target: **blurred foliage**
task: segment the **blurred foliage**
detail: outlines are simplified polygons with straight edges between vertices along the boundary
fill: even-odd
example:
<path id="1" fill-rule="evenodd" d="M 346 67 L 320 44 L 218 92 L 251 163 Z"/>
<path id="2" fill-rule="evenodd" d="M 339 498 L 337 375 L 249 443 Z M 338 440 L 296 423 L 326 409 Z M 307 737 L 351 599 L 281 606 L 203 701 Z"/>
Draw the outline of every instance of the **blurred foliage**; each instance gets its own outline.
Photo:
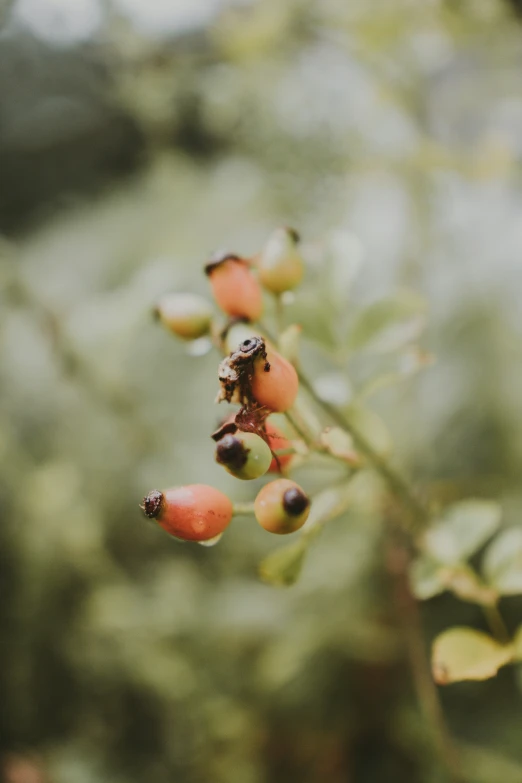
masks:
<path id="1" fill-rule="evenodd" d="M 51 783 L 331 781 L 444 781 L 415 696 L 386 555 L 387 529 L 367 487 L 339 520 L 324 525 L 306 557 L 294 541 L 286 550 L 249 520 L 236 519 L 217 548 L 180 545 L 141 517 L 138 501 L 151 487 L 205 481 L 248 501 L 252 494 L 213 464 L 210 434 L 216 425 L 216 357 L 204 350 L 197 359 L 152 323 L 149 307 L 167 290 L 208 291 L 200 268 L 217 247 L 253 254 L 273 226 L 288 222 L 303 231 L 308 267 L 307 281 L 286 314 L 303 325 L 301 359 L 319 394 L 353 416 L 381 454 L 393 448 L 442 517 L 411 576 L 423 598 L 422 620 L 427 642 L 449 628 L 464 629 L 483 670 L 520 657 L 516 633 L 522 614 L 520 564 L 522 343 L 520 339 L 522 102 L 521 27 L 501 0 L 342 0 L 174 3 L 164 18 L 159 3 L 16 2 L 5 5 L 0 43 L 0 225 L 5 235 L 0 250 L 0 741 L 6 783 L 26 783 L 45 773 Z M 470 781 L 521 781 L 520 666 L 510 664 L 489 682 L 453 684 L 440 693 Z M 510 656 L 491 639 L 481 607 L 484 591 L 497 597 L 513 646 Z M 467 497 L 481 506 L 482 523 L 447 528 L 446 506 L 464 512 Z M 322 489 L 327 471 L 320 460 L 296 474 L 311 491 Z M 257 575 L 260 560 L 265 580 L 289 583 L 302 567 L 301 579 L 289 589 L 264 584 Z M 444 558 L 445 542 L 458 528 L 459 557 Z M 421 350 L 413 341 L 426 321 L 429 329 Z M 404 291 L 414 288 L 428 303 L 428 310 Z M 324 448 L 342 448 L 330 437 Z"/>

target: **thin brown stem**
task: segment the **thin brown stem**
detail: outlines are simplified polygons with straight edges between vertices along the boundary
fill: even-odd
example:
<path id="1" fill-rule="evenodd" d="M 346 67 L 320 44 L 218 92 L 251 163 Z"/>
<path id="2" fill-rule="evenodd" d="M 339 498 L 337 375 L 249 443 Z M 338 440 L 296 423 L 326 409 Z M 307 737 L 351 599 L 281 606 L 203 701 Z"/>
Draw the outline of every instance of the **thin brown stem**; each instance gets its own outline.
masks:
<path id="1" fill-rule="evenodd" d="M 498 641 L 504 644 L 510 642 L 510 636 L 506 626 L 497 605 L 495 604 L 491 604 L 487 605 L 483 605 L 482 608 L 490 629 L 492 633 Z"/>
<path id="2" fill-rule="evenodd" d="M 447 779 L 453 783 L 464 783 L 466 777 L 463 773 L 456 749 L 447 728 L 437 689 L 432 677 L 425 644 L 418 603 L 411 592 L 407 576 L 409 561 L 409 554 L 407 548 L 395 542 L 391 542 L 388 553 L 388 568 L 394 583 L 394 599 L 405 645 L 417 699 L 432 736 L 434 746 L 441 764 L 446 772 Z"/>

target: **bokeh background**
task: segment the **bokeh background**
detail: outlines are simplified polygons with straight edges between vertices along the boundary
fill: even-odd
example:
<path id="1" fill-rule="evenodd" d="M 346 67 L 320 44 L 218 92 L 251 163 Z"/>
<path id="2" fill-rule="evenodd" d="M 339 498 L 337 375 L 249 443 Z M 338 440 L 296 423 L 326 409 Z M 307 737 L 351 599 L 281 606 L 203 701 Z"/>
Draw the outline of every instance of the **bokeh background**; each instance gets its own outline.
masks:
<path id="1" fill-rule="evenodd" d="M 314 282 L 304 286 L 300 314 L 304 324 L 303 365 L 339 403 L 348 400 L 353 379 L 345 367 L 328 368 L 313 345 L 329 335 L 345 309 L 408 285 L 427 298 L 430 316 L 424 346 L 438 361 L 396 389 L 384 389 L 372 398 L 409 473 L 443 498 L 470 494 L 501 499 L 509 525 L 520 523 L 522 450 L 522 30 L 515 3 L 487 0 L 15 0 L 0 5 L 0 746 L 5 783 L 272 783 L 444 781 L 417 704 L 382 564 L 381 522 L 352 512 L 328 526 L 309 554 L 300 583 L 286 590 L 261 583 L 256 566 L 278 543 L 249 520 L 236 521 L 214 549 L 178 544 L 142 518 L 137 504 L 148 489 L 196 481 L 212 483 L 244 500 L 253 495 L 214 465 L 208 434 L 215 428 L 216 356 L 200 345 L 198 358 L 159 329 L 150 318 L 151 304 L 164 290 L 208 291 L 201 267 L 217 247 L 252 255 L 274 226 L 286 223 L 298 227 L 310 249 L 310 281 L 321 280 L 321 301 Z M 522 676 L 511 666 L 489 683 L 450 685 L 441 695 L 449 727 L 466 754 L 472 781 L 522 781 Z M 478 609 L 444 594 L 421 607 L 426 640 L 453 623 L 485 624 Z M 357 256 L 362 270 L 348 298 L 328 265 L 332 254 Z M 519 625 L 522 603 L 514 597 L 501 605 L 510 629 Z"/>

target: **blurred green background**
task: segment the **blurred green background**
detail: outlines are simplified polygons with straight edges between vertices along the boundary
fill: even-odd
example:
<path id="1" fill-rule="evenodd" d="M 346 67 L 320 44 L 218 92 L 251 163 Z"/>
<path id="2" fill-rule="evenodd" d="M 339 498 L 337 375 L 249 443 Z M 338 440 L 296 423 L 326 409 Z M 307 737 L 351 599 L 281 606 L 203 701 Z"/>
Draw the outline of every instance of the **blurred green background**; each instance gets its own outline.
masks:
<path id="1" fill-rule="evenodd" d="M 218 547 L 181 545 L 144 520 L 137 505 L 149 488 L 208 481 L 245 501 L 254 495 L 215 466 L 209 434 L 216 426 L 216 354 L 196 357 L 154 325 L 149 311 L 159 293 L 175 289 L 208 293 L 201 267 L 217 247 L 252 255 L 275 226 L 286 223 L 299 228 L 307 245 L 310 276 L 297 311 L 304 324 L 303 366 L 337 397 L 349 394 L 346 373 L 325 364 L 315 345 L 327 342 L 344 310 L 404 285 L 427 298 L 431 320 L 423 345 L 438 361 L 413 380 L 376 394 L 371 404 L 387 424 L 403 465 L 442 500 L 468 494 L 501 499 L 508 524 L 520 524 L 522 446 L 522 219 L 522 30 L 514 5 L 494 0 L 15 0 L 0 5 L 0 590 L 0 745 L 5 783 L 316 783 L 444 781 L 418 708 L 383 566 L 381 522 L 352 512 L 328 526 L 309 554 L 300 583 L 286 591 L 263 584 L 256 573 L 260 559 L 280 544 L 249 520 L 235 520 Z M 453 685 L 440 692 L 450 728 L 469 759 L 473 781 L 522 781 L 522 676 L 511 666 L 490 682 Z M 444 594 L 422 606 L 427 641 L 450 624 L 485 625 L 479 609 Z M 330 275 L 328 258 L 348 247 L 364 259 L 351 298 Z M 522 601 L 510 597 L 501 606 L 510 629 L 519 625 Z M 303 482 L 322 479 L 301 472 Z"/>

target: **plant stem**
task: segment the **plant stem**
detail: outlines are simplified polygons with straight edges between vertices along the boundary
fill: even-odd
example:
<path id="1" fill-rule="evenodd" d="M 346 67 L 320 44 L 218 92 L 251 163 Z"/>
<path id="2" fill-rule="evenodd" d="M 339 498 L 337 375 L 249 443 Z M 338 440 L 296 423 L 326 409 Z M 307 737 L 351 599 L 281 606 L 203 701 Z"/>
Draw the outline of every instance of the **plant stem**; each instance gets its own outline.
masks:
<path id="1" fill-rule="evenodd" d="M 281 294 L 274 294 L 275 304 L 275 316 L 276 328 L 279 336 L 283 330 L 284 326 L 284 307 L 282 299 Z"/>
<path id="2" fill-rule="evenodd" d="M 451 783 L 463 783 L 466 779 L 461 769 L 456 749 L 447 729 L 437 689 L 432 677 L 425 644 L 418 603 L 412 594 L 408 582 L 407 573 L 409 562 L 409 555 L 405 547 L 392 541 L 388 553 L 388 569 L 394 580 L 394 598 L 406 648 L 416 694 L 422 712 L 431 732 L 437 753 Z"/>
<path id="3" fill-rule="evenodd" d="M 491 631 L 498 641 L 504 644 L 510 642 L 510 636 L 500 612 L 497 604 L 490 604 L 486 605 L 482 605 L 483 611 Z"/>
<path id="4" fill-rule="evenodd" d="M 386 482 L 394 495 L 398 498 L 408 512 L 408 519 L 403 521 L 403 527 L 411 535 L 416 536 L 425 526 L 430 518 L 428 510 L 415 494 L 404 477 L 385 460 L 373 447 L 367 440 L 338 409 L 320 397 L 306 377 L 302 373 L 298 372 L 300 384 L 307 392 L 316 404 L 337 424 L 350 434 L 356 447 L 364 455 Z"/>
<path id="5" fill-rule="evenodd" d="M 254 503 L 250 502 L 246 502 L 242 503 L 241 502 L 237 502 L 233 504 L 233 516 L 250 516 L 254 514 Z"/>

